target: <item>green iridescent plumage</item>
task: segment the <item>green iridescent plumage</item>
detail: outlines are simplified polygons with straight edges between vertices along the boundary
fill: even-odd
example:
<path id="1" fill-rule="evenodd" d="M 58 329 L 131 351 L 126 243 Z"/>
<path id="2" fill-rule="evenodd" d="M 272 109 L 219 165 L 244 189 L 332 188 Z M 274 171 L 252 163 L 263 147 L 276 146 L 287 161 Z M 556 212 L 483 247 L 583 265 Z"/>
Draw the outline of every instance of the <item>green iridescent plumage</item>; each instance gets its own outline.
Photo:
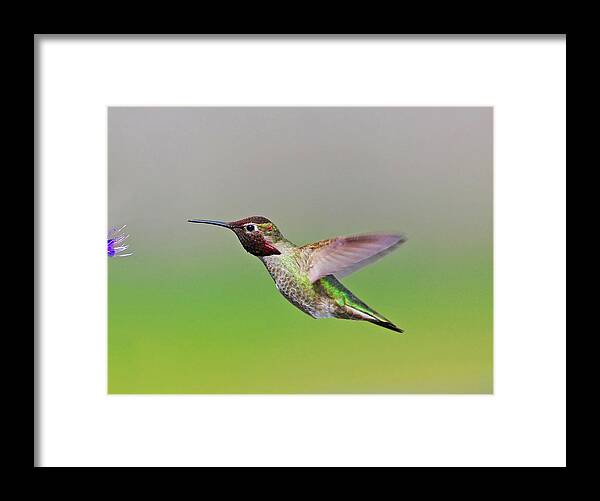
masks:
<path id="1" fill-rule="evenodd" d="M 261 216 L 254 216 L 229 223 L 209 220 L 190 220 L 190 222 L 210 224 L 226 227 L 235 232 L 244 248 L 262 261 L 273 279 L 279 292 L 290 302 L 313 318 L 335 318 L 367 321 L 397 332 L 404 332 L 359 299 L 336 278 L 346 275 L 373 262 L 396 248 L 405 241 L 404 237 L 397 235 L 361 235 L 324 240 L 303 246 L 297 246 L 285 238 L 272 222 Z"/>

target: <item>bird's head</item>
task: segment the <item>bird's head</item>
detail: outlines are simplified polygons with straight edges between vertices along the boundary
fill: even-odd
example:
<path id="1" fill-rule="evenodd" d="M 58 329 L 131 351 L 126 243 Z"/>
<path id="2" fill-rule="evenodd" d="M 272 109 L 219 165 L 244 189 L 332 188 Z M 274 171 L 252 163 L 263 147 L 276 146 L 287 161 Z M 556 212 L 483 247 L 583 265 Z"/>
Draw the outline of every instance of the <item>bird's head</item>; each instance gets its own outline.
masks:
<path id="1" fill-rule="evenodd" d="M 274 223 L 262 216 L 252 216 L 240 220 L 228 222 L 209 220 L 191 219 L 187 222 L 214 225 L 224 227 L 233 231 L 246 251 L 256 256 L 265 256 L 281 254 L 275 245 L 284 239 Z"/>

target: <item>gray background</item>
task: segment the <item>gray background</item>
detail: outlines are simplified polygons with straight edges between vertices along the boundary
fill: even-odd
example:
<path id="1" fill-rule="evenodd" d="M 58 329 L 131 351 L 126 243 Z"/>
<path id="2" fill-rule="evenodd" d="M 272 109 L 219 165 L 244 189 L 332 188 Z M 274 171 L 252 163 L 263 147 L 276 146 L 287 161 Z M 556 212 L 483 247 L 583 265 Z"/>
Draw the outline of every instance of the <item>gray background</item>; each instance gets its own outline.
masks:
<path id="1" fill-rule="evenodd" d="M 256 214 L 272 218 L 291 240 L 315 240 L 341 233 L 381 230 L 404 231 L 410 238 L 443 248 L 458 235 L 464 238 L 488 238 L 491 230 L 492 150 L 492 108 L 116 108 L 108 110 L 109 170 L 109 224 L 119 224 L 125 220 L 136 232 L 136 238 L 146 240 L 149 246 L 162 244 L 166 238 L 177 238 L 179 251 L 190 250 L 197 242 L 197 234 L 175 224 L 192 217 L 230 220 Z M 221 246 L 220 235 L 203 243 Z"/>

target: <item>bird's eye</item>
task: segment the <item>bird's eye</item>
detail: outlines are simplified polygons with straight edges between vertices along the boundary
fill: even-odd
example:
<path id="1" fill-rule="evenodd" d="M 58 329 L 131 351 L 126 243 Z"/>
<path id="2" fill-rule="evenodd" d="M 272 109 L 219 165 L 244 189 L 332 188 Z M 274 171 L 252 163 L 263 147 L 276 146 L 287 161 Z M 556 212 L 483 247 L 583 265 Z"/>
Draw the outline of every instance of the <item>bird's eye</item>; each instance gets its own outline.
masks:
<path id="1" fill-rule="evenodd" d="M 246 224 L 245 228 L 248 232 L 252 232 L 255 231 L 256 228 L 255 225 L 251 224 L 247 225 Z"/>

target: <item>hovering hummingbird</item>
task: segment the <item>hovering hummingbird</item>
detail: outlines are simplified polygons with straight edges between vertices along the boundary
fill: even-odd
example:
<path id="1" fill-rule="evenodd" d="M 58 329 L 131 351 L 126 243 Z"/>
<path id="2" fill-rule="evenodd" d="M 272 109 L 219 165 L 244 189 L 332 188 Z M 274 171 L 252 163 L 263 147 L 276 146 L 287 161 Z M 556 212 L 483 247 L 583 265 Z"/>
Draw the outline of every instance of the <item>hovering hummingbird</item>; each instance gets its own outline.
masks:
<path id="1" fill-rule="evenodd" d="M 372 234 L 333 238 L 301 246 L 297 246 L 285 238 L 274 224 L 267 218 L 260 216 L 253 216 L 244 219 L 228 222 L 209 220 L 191 219 L 187 222 L 215 225 L 230 229 L 235 233 L 245 250 L 261 260 L 273 279 L 279 292 L 292 304 L 314 318 L 335 318 L 367 321 L 385 328 L 402 333 L 401 329 L 359 299 L 336 278 L 343 277 L 377 260 L 393 250 L 406 241 L 402 235 L 382 234 Z"/>

